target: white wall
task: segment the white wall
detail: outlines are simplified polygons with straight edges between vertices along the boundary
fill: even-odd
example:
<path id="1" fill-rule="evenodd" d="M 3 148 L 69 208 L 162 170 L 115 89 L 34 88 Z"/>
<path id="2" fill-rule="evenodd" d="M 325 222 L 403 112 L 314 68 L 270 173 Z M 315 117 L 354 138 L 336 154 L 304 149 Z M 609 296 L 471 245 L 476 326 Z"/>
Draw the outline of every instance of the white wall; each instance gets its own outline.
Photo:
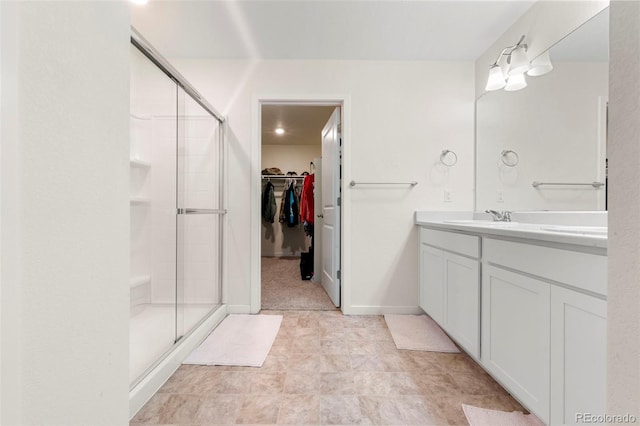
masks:
<path id="1" fill-rule="evenodd" d="M 305 235 L 302 224 L 292 228 L 278 222 L 278 214 L 277 212 L 273 224 L 262 219 L 261 226 L 261 256 L 297 256 L 303 251 L 308 251 L 310 244 L 310 238 Z M 262 169 L 270 167 L 278 167 L 285 174 L 290 171 L 295 171 L 299 176 L 303 171 L 311 172 L 309 163 L 315 158 L 321 157 L 321 141 L 320 134 L 318 134 L 318 144 L 314 145 L 262 145 Z M 286 189 L 284 180 L 273 179 L 272 182 L 274 186 L 277 211 L 279 213 L 282 192 Z M 302 190 L 303 177 L 296 179 L 298 188 Z M 263 179 L 262 183 L 263 187 L 265 183 Z"/>
<path id="2" fill-rule="evenodd" d="M 253 142 L 259 138 L 252 131 L 258 97 L 276 99 L 280 96 L 319 96 L 348 95 L 350 100 L 350 121 L 343 124 L 351 138 L 345 141 L 349 155 L 345 160 L 343 180 L 418 180 L 417 187 L 371 188 L 351 188 L 346 184 L 343 203 L 352 213 L 345 226 L 350 229 L 351 238 L 346 242 L 350 260 L 343 268 L 349 290 L 345 312 L 355 313 L 416 310 L 418 297 L 418 276 L 417 233 L 413 220 L 414 210 L 470 210 L 473 206 L 473 63 L 342 61 L 215 61 L 174 59 L 173 63 L 211 103 L 229 117 L 229 232 L 228 245 L 229 273 L 228 304 L 245 306 L 250 303 L 251 264 L 260 260 L 247 256 L 251 249 L 251 209 L 260 209 L 260 200 L 251 200 L 250 190 L 256 179 L 249 171 L 253 169 L 259 173 L 261 164 L 252 164 L 252 158 L 257 158 Z M 459 158 L 458 165 L 449 169 L 439 165 L 439 153 L 446 148 L 454 150 Z M 450 190 L 452 202 L 443 202 L 445 189 Z"/>
<path id="3" fill-rule="evenodd" d="M 606 107 L 608 88 L 608 63 L 586 63 L 554 62 L 554 71 L 543 76 L 528 78 L 529 87 L 515 92 L 499 91 L 487 93 L 477 101 L 476 148 L 477 167 L 476 172 L 476 209 L 481 212 L 487 209 L 530 210 L 604 210 L 604 187 L 596 190 L 592 187 L 532 187 L 532 181 L 555 182 L 604 182 L 605 160 L 603 154 L 605 145 Z M 518 154 L 519 162 L 514 168 L 503 165 L 500 154 L 504 150 L 513 150 Z M 498 202 L 498 191 L 503 201 Z"/>
<path id="4" fill-rule="evenodd" d="M 518 20 L 487 50 L 475 61 L 475 84 L 476 98 L 483 94 L 486 85 L 489 67 L 505 47 L 514 45 L 522 35 L 526 35 L 525 42 L 528 46 L 528 56 L 532 58 L 547 50 L 553 45 L 609 5 L 609 0 L 582 0 L 550 1 L 542 0 L 537 2 Z"/>
<path id="5" fill-rule="evenodd" d="M 0 293 L 2 300 L 1 341 L 2 353 L 0 423 L 10 425 L 106 425 L 128 423 L 129 204 L 128 198 L 129 78 L 129 17 L 127 4 L 119 2 L 2 2 L 2 151 L 1 206 L 2 245 Z"/>
<path id="6" fill-rule="evenodd" d="M 640 256 L 640 226 L 640 140 L 640 80 L 640 2 L 614 1 L 611 4 L 609 138 L 608 152 L 609 164 L 610 198 L 609 213 L 608 342 L 607 413 L 612 415 L 630 413 L 640 419 L 640 309 L 640 264 L 637 260 Z"/>

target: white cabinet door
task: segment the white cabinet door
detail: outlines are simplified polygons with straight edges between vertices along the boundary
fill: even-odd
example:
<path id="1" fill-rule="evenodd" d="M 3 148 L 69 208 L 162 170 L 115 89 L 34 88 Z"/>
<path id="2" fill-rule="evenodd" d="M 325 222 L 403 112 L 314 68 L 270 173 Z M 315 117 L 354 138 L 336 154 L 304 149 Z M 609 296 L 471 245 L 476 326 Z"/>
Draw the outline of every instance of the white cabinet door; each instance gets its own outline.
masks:
<path id="1" fill-rule="evenodd" d="M 421 243 L 420 274 L 420 307 L 433 319 L 439 324 L 443 325 L 444 313 L 444 252 L 441 250 L 422 244 Z"/>
<path id="2" fill-rule="evenodd" d="M 551 290 L 551 424 L 578 424 L 577 413 L 606 413 L 606 346 L 607 310 L 606 301 L 590 296 L 554 286 Z"/>
<path id="3" fill-rule="evenodd" d="M 444 321 L 443 326 L 447 333 L 471 355 L 477 360 L 480 356 L 480 288 L 479 261 L 450 253 L 444 253 L 445 298 Z"/>
<path id="4" fill-rule="evenodd" d="M 490 372 L 518 399 L 544 422 L 548 423 L 549 415 L 550 299 L 550 284 L 489 265 L 483 265 L 482 290 L 482 364 Z"/>

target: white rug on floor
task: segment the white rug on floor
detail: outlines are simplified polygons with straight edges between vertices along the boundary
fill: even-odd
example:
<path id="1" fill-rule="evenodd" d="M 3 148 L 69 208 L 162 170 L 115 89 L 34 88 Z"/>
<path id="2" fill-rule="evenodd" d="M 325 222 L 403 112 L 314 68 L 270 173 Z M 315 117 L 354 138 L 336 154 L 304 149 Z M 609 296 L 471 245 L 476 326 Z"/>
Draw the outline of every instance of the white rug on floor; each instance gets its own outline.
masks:
<path id="1" fill-rule="evenodd" d="M 386 322 L 391 333 L 396 346 L 399 349 L 458 353 L 460 352 L 456 346 L 436 323 L 429 317 L 425 315 L 403 315 L 389 314 L 384 316 Z"/>
<path id="2" fill-rule="evenodd" d="M 471 426 L 544 426 L 544 423 L 532 414 L 526 415 L 519 411 L 507 412 L 476 407 L 462 404 L 463 411 L 470 425 Z"/>
<path id="3" fill-rule="evenodd" d="M 231 314 L 220 323 L 198 348 L 194 350 L 184 362 L 184 364 L 215 365 L 244 366 L 261 367 L 265 360 L 278 333 L 282 319 L 282 315 L 263 315 Z"/>

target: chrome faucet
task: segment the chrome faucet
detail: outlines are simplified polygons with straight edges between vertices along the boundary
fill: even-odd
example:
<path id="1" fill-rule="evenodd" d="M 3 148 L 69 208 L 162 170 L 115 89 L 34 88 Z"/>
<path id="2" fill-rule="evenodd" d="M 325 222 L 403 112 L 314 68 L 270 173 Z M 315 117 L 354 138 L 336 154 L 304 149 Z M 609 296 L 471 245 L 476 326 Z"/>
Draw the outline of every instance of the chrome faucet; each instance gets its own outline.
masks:
<path id="1" fill-rule="evenodd" d="M 485 212 L 491 214 L 492 216 L 493 221 L 510 222 L 511 222 L 511 213 L 513 212 L 506 210 L 502 211 L 490 210 L 485 210 Z"/>

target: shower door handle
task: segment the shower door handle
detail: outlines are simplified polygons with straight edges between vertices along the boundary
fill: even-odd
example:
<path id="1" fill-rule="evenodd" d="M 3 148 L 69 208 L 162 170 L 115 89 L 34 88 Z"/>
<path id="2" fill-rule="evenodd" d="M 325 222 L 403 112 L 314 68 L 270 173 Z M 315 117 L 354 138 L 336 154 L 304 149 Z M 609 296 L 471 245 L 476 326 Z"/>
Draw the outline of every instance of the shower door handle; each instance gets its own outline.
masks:
<path id="1" fill-rule="evenodd" d="M 227 211 L 226 209 L 191 209 L 187 208 L 183 209 L 182 208 L 178 208 L 177 210 L 177 214 L 213 214 L 224 215 L 228 212 Z"/>

